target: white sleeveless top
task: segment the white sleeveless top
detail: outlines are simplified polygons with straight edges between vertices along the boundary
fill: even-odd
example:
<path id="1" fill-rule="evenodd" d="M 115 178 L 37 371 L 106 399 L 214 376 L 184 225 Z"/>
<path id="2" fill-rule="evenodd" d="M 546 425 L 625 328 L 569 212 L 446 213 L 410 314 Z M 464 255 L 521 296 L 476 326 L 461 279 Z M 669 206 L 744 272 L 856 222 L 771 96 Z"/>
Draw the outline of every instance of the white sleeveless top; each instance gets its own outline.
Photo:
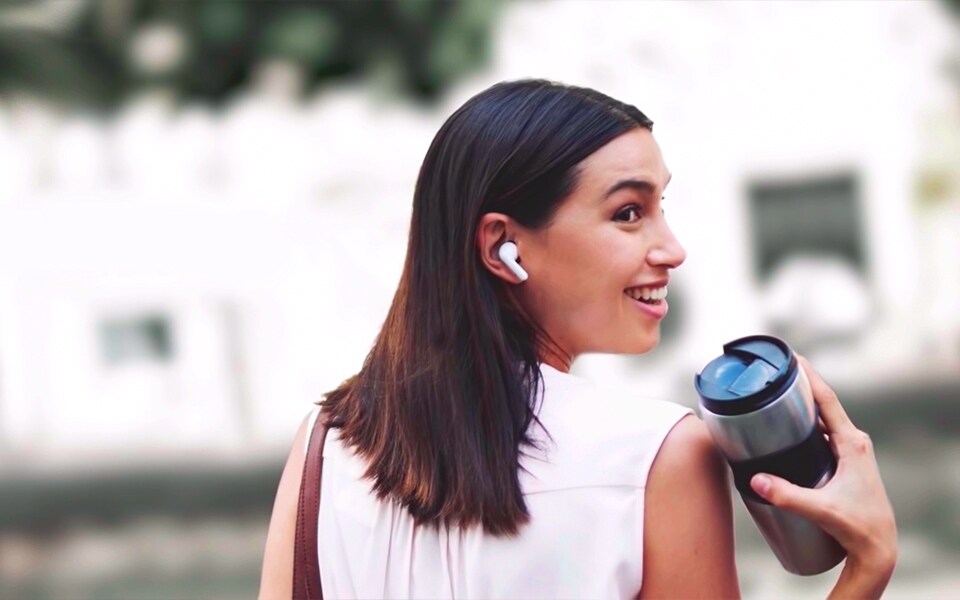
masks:
<path id="1" fill-rule="evenodd" d="M 516 539 L 496 538 L 478 529 L 415 527 L 412 517 L 398 503 L 377 500 L 368 480 L 363 479 L 364 463 L 339 443 L 337 428 L 330 431 L 325 443 L 318 534 L 318 552 L 324 598 L 635 598 L 642 585 L 644 492 L 648 474 L 658 449 L 671 428 L 692 410 L 677 404 L 633 396 L 625 390 L 608 389 L 541 363 L 545 392 L 538 417 L 555 440 L 552 444 L 535 422 L 531 426 L 533 436 L 549 445 L 547 454 L 525 447 L 522 463 L 531 473 L 520 472 L 520 481 L 531 519 Z M 315 408 L 310 419 L 311 428 L 317 413 Z"/>

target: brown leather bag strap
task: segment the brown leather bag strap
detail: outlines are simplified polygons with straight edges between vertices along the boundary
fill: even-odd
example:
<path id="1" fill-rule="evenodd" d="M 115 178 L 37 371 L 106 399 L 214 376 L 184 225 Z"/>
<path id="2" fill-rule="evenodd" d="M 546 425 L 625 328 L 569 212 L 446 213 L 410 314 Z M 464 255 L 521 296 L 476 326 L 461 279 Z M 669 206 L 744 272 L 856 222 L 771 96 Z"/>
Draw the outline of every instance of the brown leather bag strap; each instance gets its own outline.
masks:
<path id="1" fill-rule="evenodd" d="M 323 461 L 323 449 L 327 429 L 322 423 L 322 410 L 317 415 L 311 432 L 301 480 L 295 538 L 293 578 L 292 594 L 294 599 L 323 599 L 322 593 L 318 557 L 318 545 L 317 541 L 320 491 Z"/>

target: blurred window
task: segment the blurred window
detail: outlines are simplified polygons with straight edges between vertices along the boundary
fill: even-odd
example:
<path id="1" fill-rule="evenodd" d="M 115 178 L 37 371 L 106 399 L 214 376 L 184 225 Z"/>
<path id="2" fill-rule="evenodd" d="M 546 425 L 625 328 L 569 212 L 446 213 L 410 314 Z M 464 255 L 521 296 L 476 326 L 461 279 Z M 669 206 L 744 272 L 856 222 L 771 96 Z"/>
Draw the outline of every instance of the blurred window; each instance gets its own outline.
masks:
<path id="1" fill-rule="evenodd" d="M 865 269 L 862 227 L 862 217 L 857 182 L 853 173 L 844 175 L 785 181 L 766 181 L 749 185 L 749 197 L 755 273 L 760 282 L 765 282 L 781 261 L 795 254 L 833 255 L 844 258 L 861 274 Z"/>
<path id="2" fill-rule="evenodd" d="M 136 362 L 155 363 L 169 362 L 171 355 L 171 339 L 169 321 L 164 315 L 143 315 L 137 317 L 113 318 L 102 321 L 100 328 L 101 355 L 109 365 L 119 365 Z"/>

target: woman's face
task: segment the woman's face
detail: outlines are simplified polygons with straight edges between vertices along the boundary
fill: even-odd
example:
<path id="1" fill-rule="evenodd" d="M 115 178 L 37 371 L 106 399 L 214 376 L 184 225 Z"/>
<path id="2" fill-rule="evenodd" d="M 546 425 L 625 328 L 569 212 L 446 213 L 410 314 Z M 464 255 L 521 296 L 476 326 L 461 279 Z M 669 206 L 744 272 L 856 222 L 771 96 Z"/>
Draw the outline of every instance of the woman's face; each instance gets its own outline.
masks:
<path id="1" fill-rule="evenodd" d="M 670 273 L 686 259 L 686 253 L 670 229 L 662 211 L 661 197 L 671 177 L 652 133 L 643 127 L 619 136 L 582 161 L 578 187 L 560 206 L 549 226 L 539 230 L 521 228 L 516 237 L 521 263 L 530 275 L 528 280 L 515 288 L 521 302 L 572 359 L 584 352 L 641 354 L 650 350 L 659 342 L 661 320 L 667 309 L 666 298 L 651 305 L 635 299 L 645 294 L 655 297 L 664 293 Z"/>

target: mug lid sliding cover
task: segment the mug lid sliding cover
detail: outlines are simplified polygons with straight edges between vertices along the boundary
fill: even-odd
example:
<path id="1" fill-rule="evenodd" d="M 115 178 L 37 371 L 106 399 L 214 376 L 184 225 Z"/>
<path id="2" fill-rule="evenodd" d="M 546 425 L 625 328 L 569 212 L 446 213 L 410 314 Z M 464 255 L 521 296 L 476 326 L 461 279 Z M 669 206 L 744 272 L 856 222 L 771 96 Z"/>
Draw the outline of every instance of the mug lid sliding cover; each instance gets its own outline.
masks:
<path id="1" fill-rule="evenodd" d="M 745 414 L 762 408 L 782 395 L 797 378 L 797 359 L 787 344 L 781 339 L 767 335 L 754 335 L 733 340 L 723 346 L 724 353 L 707 364 L 701 372 L 695 376 L 695 386 L 704 407 L 715 414 L 732 415 Z"/>

